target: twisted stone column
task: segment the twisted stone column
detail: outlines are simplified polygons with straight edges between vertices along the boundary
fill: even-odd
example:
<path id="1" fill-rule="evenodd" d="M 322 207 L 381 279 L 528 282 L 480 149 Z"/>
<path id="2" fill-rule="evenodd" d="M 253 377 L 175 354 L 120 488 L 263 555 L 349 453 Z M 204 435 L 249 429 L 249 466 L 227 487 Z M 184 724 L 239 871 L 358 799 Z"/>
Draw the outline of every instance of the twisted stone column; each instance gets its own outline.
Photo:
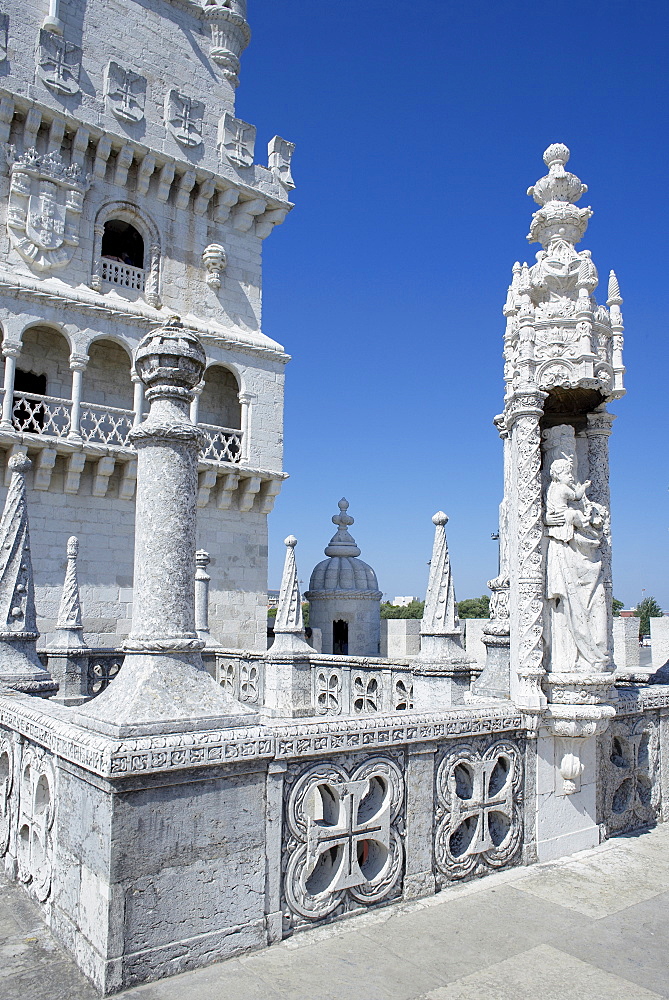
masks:
<path id="1" fill-rule="evenodd" d="M 40 637 L 37 629 L 26 495 L 25 474 L 32 464 L 25 454 L 15 454 L 9 460 L 11 478 L 0 525 L 0 684 L 21 692 L 47 697 L 53 695 L 58 687 L 41 663 L 36 651 L 36 640 Z"/>
<path id="2" fill-rule="evenodd" d="M 512 481 L 512 502 L 510 507 L 509 562 L 510 569 L 511 663 L 510 692 L 512 700 L 522 707 L 539 711 L 547 704 L 540 685 L 544 674 L 543 655 L 544 580 L 543 576 L 542 543 L 543 536 L 540 421 L 547 392 L 534 390 L 517 393 L 507 408 L 507 424 L 510 435 Z"/>
<path id="3" fill-rule="evenodd" d="M 208 719 L 220 725 L 248 722 L 251 711 L 222 691 L 203 666 L 200 652 L 206 643 L 197 635 L 195 620 L 195 593 L 196 511 L 200 433 L 188 416 L 194 388 L 200 381 L 207 361 L 199 339 L 175 320 L 147 335 L 137 348 L 133 367 L 146 387 L 146 399 L 150 406 L 147 418 L 130 432 L 138 454 L 132 628 L 125 645 L 127 653 L 121 674 L 110 687 L 86 707 L 86 715 L 120 727 L 202 725 Z"/>

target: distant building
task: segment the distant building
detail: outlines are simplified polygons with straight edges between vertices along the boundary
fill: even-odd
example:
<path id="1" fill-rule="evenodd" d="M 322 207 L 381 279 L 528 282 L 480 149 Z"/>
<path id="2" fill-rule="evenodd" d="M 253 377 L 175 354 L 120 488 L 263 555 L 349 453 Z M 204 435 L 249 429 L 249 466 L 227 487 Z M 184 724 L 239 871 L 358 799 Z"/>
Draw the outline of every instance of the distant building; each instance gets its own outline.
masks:
<path id="1" fill-rule="evenodd" d="M 393 606 L 404 607 L 408 607 L 412 603 L 417 602 L 421 600 L 421 598 L 414 596 L 395 596 L 392 601 Z"/>

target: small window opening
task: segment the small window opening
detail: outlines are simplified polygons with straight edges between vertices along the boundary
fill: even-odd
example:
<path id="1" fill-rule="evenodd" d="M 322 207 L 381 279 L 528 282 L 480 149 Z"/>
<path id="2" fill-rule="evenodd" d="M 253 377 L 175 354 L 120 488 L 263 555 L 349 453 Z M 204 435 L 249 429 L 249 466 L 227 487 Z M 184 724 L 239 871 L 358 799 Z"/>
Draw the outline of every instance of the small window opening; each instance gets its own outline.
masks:
<path id="1" fill-rule="evenodd" d="M 343 620 L 333 621 L 333 654 L 338 655 L 348 655 L 348 623 Z"/>
<path id="2" fill-rule="evenodd" d="M 14 426 L 20 429 L 40 432 L 38 431 L 44 427 L 45 415 L 44 407 L 42 403 L 29 405 L 23 400 L 14 398 L 13 419 Z M 17 368 L 15 372 L 14 385 L 14 391 L 44 396 L 47 394 L 47 374 L 38 374 Z"/>
<path id="3" fill-rule="evenodd" d="M 101 254 L 103 258 L 119 262 L 140 269 L 144 268 L 144 241 L 139 232 L 130 224 L 116 219 L 105 222 L 102 244 Z"/>

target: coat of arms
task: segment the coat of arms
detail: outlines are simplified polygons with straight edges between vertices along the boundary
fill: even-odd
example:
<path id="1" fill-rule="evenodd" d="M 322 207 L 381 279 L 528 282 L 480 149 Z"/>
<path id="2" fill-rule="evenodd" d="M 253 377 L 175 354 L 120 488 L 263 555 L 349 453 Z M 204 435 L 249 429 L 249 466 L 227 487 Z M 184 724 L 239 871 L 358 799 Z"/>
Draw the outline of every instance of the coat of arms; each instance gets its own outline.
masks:
<path id="1" fill-rule="evenodd" d="M 226 112 L 219 121 L 218 136 L 218 144 L 221 158 L 225 157 L 233 164 L 240 167 L 247 167 L 253 164 L 256 133 L 256 128 Z"/>
<path id="2" fill-rule="evenodd" d="M 193 99 L 172 88 L 167 94 L 165 100 L 165 121 L 167 129 L 181 145 L 188 147 L 196 147 L 202 143 L 203 118 L 205 109 L 204 103 Z"/>
<path id="3" fill-rule="evenodd" d="M 14 148 L 10 146 L 11 177 L 7 223 L 11 243 L 21 256 L 36 269 L 43 271 L 64 267 L 69 263 L 79 242 L 78 231 L 84 195 L 90 184 L 90 178 L 82 175 L 81 168 L 76 164 L 65 166 L 58 151 L 40 156 L 35 149 L 29 149 L 19 157 L 15 157 Z"/>

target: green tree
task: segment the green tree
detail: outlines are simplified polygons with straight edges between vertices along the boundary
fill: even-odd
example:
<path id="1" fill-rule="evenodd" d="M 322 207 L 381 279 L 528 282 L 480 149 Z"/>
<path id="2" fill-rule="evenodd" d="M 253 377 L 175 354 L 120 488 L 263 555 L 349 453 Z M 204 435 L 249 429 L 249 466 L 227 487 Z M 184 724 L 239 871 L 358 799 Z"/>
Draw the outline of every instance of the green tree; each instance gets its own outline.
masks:
<path id="1" fill-rule="evenodd" d="M 639 636 L 649 635 L 650 630 L 650 624 L 649 619 L 652 617 L 662 617 L 662 609 L 654 597 L 650 596 L 643 599 L 637 606 L 634 613 L 635 617 L 639 617 Z"/>
<path id="2" fill-rule="evenodd" d="M 267 617 L 272 619 L 276 618 L 277 613 L 278 609 L 277 607 L 270 607 L 267 611 Z"/>
<path id="3" fill-rule="evenodd" d="M 619 600 L 614 597 L 612 603 L 612 614 L 617 617 L 620 615 L 620 611 L 624 608 L 624 602 Z"/>
<path id="4" fill-rule="evenodd" d="M 408 606 L 398 606 L 394 605 L 389 602 L 383 602 L 381 605 L 381 618 L 386 619 L 422 619 L 424 611 L 424 601 L 412 601 Z"/>
<path id="5" fill-rule="evenodd" d="M 483 595 L 478 598 L 468 599 L 457 602 L 457 611 L 459 619 L 476 618 L 489 618 L 489 611 L 490 599 L 488 595 Z"/>

